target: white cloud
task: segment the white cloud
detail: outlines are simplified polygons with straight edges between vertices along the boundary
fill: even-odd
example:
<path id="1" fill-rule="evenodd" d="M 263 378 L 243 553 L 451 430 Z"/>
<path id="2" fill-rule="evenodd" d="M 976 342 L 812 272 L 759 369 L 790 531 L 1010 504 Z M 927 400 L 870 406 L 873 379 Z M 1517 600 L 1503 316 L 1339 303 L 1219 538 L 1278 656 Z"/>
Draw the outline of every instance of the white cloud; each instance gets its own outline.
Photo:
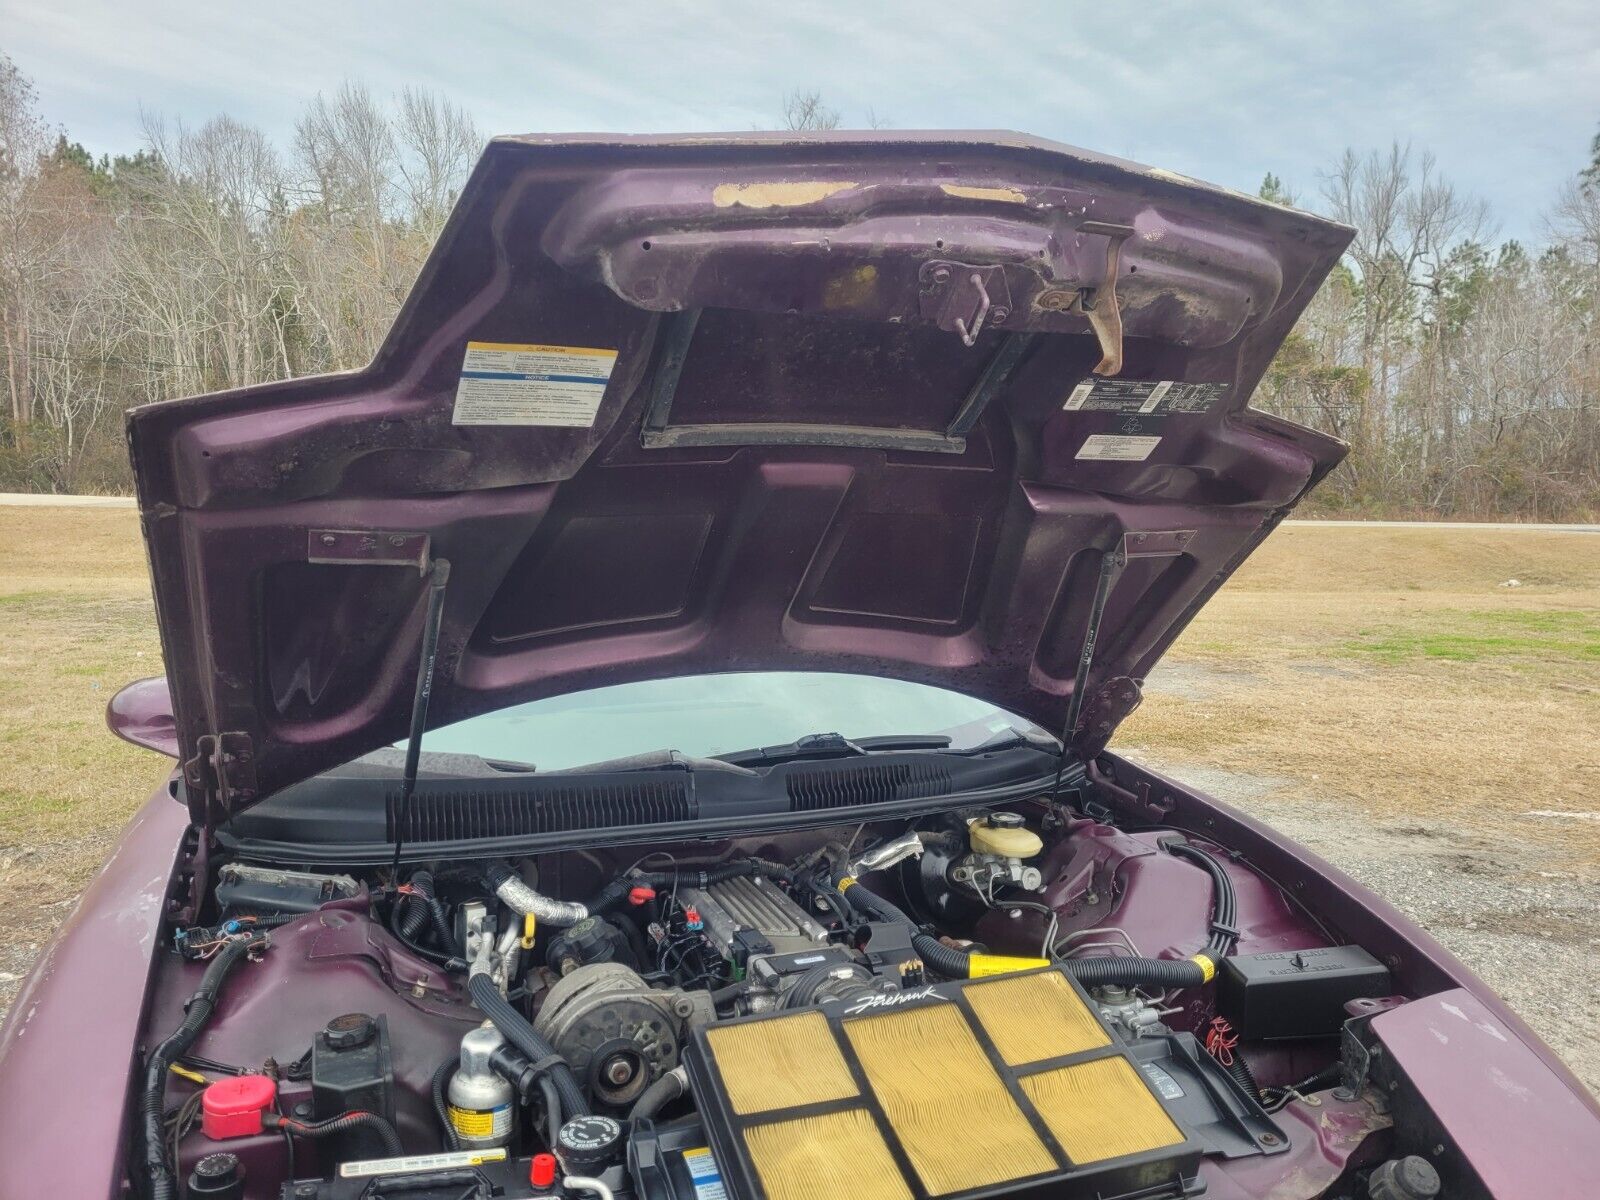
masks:
<path id="1" fill-rule="evenodd" d="M 1375 146 L 1396 138 L 1434 149 L 1446 174 L 1493 204 L 1508 234 L 1530 235 L 1559 183 L 1580 168 L 1600 114 L 1600 29 L 1590 0 L 1540 0 L 1512 8 L 1493 2 L 1347 0 L 1322 6 L 1168 0 L 1094 6 L 1035 0 L 982 4 L 967 0 L 617 0 L 587 5 L 285 0 L 270 6 L 191 1 L 131 4 L 109 0 L 56 0 L 55 6 L 0 0 L 0 45 L 37 81 L 50 116 L 96 151 L 126 149 L 137 142 L 139 105 L 195 122 L 224 110 L 285 140 L 306 97 L 355 77 L 381 93 L 418 83 L 444 91 L 471 110 L 486 132 L 743 128 L 775 121 L 785 90 L 814 87 L 858 122 L 871 110 L 900 127 L 1016 128 L 1252 190 L 1267 169 L 1314 196 L 1318 174 L 1346 145 Z"/>

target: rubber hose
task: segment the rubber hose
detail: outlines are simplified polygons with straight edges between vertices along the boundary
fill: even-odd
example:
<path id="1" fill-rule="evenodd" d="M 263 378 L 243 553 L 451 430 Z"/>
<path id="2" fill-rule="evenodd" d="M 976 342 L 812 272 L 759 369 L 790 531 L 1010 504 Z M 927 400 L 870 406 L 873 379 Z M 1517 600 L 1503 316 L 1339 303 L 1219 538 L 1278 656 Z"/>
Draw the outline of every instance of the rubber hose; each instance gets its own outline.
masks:
<path id="1" fill-rule="evenodd" d="M 452 1053 L 436 1070 L 430 1083 L 430 1094 L 435 1115 L 441 1127 L 443 1144 L 447 1151 L 459 1151 L 461 1147 L 460 1138 L 449 1116 L 446 1093 L 449 1080 L 459 1066 L 459 1053 Z"/>
<path id="2" fill-rule="evenodd" d="M 1214 893 L 1212 928 L 1206 947 L 1207 953 L 1217 958 L 1230 954 L 1237 940 L 1237 900 L 1232 881 L 1223 865 L 1210 853 L 1194 845 L 1176 841 L 1164 843 L 1170 854 L 1199 866 L 1211 876 Z"/>
<path id="3" fill-rule="evenodd" d="M 968 952 L 945 945 L 936 938 L 920 932 L 913 935 L 912 944 L 925 966 L 936 974 L 953 979 L 964 979 L 970 976 L 970 956 Z"/>
<path id="4" fill-rule="evenodd" d="M 402 894 L 397 897 L 391 916 L 390 928 L 400 939 L 414 943 L 428 921 L 426 904 L 417 897 L 409 894 Z"/>
<path id="5" fill-rule="evenodd" d="M 1102 956 L 1069 960 L 1065 964 L 1070 973 L 1086 987 L 1113 985 L 1120 986 L 1145 986 L 1161 988 L 1191 988 L 1203 986 L 1209 973 L 1197 962 L 1191 959 L 1171 960 L 1136 957 Z"/>
<path id="6" fill-rule="evenodd" d="M 555 1085 L 547 1074 L 539 1076 L 536 1082 L 544 1101 L 546 1122 L 547 1148 L 553 1152 L 557 1146 L 562 1121 L 559 1096 Z"/>
<path id="7" fill-rule="evenodd" d="M 425 905 L 427 917 L 441 948 L 448 953 L 453 952 L 454 933 L 449 922 L 446 918 L 443 904 L 435 897 L 432 874 L 424 869 L 413 874 L 412 883 L 422 897 Z"/>
<path id="8" fill-rule="evenodd" d="M 403 1155 L 403 1148 L 395 1128 L 389 1121 L 374 1113 L 363 1111 L 351 1111 L 321 1122 L 305 1122 L 282 1116 L 276 1116 L 273 1123 L 293 1134 L 313 1139 L 328 1138 L 348 1131 L 365 1130 L 374 1134 L 381 1140 L 386 1157 L 399 1157 Z"/>
<path id="9" fill-rule="evenodd" d="M 1259 1088 L 1253 1074 L 1241 1053 L 1236 1051 L 1226 1069 L 1229 1074 L 1251 1100 L 1259 1104 L 1261 1100 Z"/>
<path id="10" fill-rule="evenodd" d="M 652 1119 L 667 1106 L 678 1099 L 685 1093 L 686 1085 L 684 1078 L 676 1071 L 669 1071 L 652 1083 L 637 1099 L 628 1114 L 630 1121 Z"/>
<path id="11" fill-rule="evenodd" d="M 213 1013 L 222 985 L 228 976 L 253 948 L 264 943 L 264 936 L 248 936 L 225 944 L 205 970 L 199 986 L 187 1004 L 183 1021 L 151 1054 L 147 1060 L 141 1108 L 145 1163 L 150 1182 L 150 1200 L 176 1200 L 176 1182 L 172 1167 L 165 1159 L 164 1096 L 170 1066 L 191 1047 Z"/>
<path id="12" fill-rule="evenodd" d="M 469 965 L 466 960 L 452 955 L 431 949 L 404 937 L 396 926 L 392 924 L 390 929 L 407 949 L 418 956 L 443 967 L 446 971 L 457 972 L 467 969 Z"/>
<path id="13" fill-rule="evenodd" d="M 1127 957 L 1095 957 L 1067 961 L 1065 965 L 1071 974 L 1086 987 L 1110 985 L 1131 986 L 1158 986 L 1164 988 L 1188 988 L 1201 986 L 1207 979 L 1207 971 L 1194 960 L 1168 960 Z M 925 964 L 935 972 L 948 978 L 961 979 L 970 977 L 971 956 L 968 952 L 948 946 L 926 933 L 915 932 L 911 942 Z M 855 883 L 846 889 L 842 895 L 860 911 L 875 920 L 896 920 L 916 928 L 915 923 L 893 903 Z"/>
<path id="14" fill-rule="evenodd" d="M 489 974 L 477 970 L 469 977 L 469 992 L 475 1004 L 505 1037 L 536 1065 L 554 1059 L 547 1072 L 557 1092 L 560 1109 L 566 1119 L 588 1115 L 590 1110 L 571 1067 L 557 1055 L 554 1049 L 502 995 Z"/>
<path id="15" fill-rule="evenodd" d="M 417 941 L 428 918 L 427 899 L 432 896 L 432 874 L 425 870 L 418 870 L 411 875 L 410 884 L 414 893 L 401 895 L 397 898 L 396 911 L 398 924 L 395 931 L 408 941 Z"/>

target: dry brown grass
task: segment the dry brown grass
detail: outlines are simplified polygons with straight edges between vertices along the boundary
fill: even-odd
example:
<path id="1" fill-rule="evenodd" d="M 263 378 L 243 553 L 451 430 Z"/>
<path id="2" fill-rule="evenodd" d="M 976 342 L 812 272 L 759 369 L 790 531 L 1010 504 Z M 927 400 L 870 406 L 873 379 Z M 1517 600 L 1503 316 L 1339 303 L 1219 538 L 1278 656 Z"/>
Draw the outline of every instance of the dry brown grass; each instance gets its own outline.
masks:
<path id="1" fill-rule="evenodd" d="M 0 623 L 0 748 L 0 845 L 12 847 L 77 838 L 87 832 L 119 826 L 170 767 L 167 761 L 111 738 L 103 724 L 104 705 L 119 687 L 136 677 L 161 673 L 160 656 L 135 513 L 124 510 L 0 508 Z"/>
<path id="2" fill-rule="evenodd" d="M 1543 841 L 1553 856 L 1586 869 L 1600 862 L 1600 822 L 1524 820 L 1525 811 L 1600 812 L 1600 537 L 1532 532 L 1288 528 L 1277 533 L 1185 634 L 1168 658 L 1184 686 L 1178 695 L 1158 683 L 1117 742 L 1162 758 L 1287 779 L 1307 797 L 1348 803 L 1355 814 L 1457 822 L 1481 832 Z M 128 510 L 0 508 L 0 909 L 17 922 L 0 933 L 0 966 L 18 963 L 91 873 L 117 829 L 169 769 L 168 761 L 115 740 L 103 728 L 104 703 L 125 681 L 161 670 L 136 515 Z"/>

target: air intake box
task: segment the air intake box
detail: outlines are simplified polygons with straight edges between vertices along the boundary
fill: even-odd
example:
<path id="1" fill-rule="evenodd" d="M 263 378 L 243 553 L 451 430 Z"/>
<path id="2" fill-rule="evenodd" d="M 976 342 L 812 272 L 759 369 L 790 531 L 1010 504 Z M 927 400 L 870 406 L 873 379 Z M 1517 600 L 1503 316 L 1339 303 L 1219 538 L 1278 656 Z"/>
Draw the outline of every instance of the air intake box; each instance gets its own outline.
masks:
<path id="1" fill-rule="evenodd" d="M 686 1057 L 691 1083 L 725 1183 L 733 1200 L 808 1200 L 820 1196 L 849 1196 L 856 1200 L 1047 1196 L 1061 1200 L 1177 1197 L 1192 1194 L 1203 1146 L 1173 1118 L 1121 1043 L 1114 1039 L 1080 987 L 1061 969 L 1046 970 L 929 986 L 796 1012 L 722 1022 L 695 1030 Z"/>

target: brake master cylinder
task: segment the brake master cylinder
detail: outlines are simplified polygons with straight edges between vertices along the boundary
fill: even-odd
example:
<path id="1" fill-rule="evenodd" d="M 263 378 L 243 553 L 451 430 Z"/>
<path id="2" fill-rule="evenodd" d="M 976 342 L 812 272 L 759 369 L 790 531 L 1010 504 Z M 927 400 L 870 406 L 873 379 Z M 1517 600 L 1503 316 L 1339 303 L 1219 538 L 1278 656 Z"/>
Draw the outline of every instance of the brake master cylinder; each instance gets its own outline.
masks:
<path id="1" fill-rule="evenodd" d="M 465 1150 L 506 1146 L 511 1141 L 514 1129 L 515 1098 L 511 1083 L 491 1066 L 491 1058 L 504 1044 L 504 1036 L 489 1023 L 464 1034 L 460 1048 L 459 1065 L 448 1086 L 447 1095 L 449 1119 Z"/>
<path id="2" fill-rule="evenodd" d="M 1025 863 L 1042 853 L 1043 843 L 1038 834 L 1027 828 L 1021 814 L 1001 811 L 972 819 L 968 824 L 969 852 L 951 868 L 951 880 L 989 896 L 999 886 L 1011 886 L 1035 892 L 1042 886 L 1042 875 L 1038 868 Z"/>

